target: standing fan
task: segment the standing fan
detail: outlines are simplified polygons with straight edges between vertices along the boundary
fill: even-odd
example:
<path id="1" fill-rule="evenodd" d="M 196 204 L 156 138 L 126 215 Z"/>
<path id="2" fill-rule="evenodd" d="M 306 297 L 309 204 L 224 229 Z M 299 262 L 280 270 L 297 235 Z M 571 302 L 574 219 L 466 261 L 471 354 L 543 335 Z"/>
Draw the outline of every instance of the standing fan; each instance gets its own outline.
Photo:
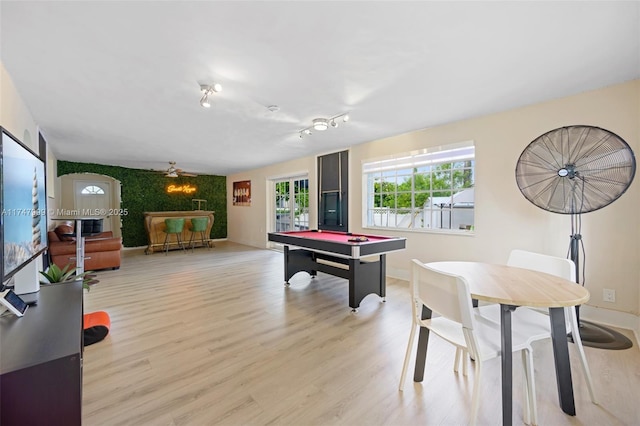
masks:
<path id="1" fill-rule="evenodd" d="M 518 187 L 526 199 L 542 209 L 555 213 L 571 215 L 571 235 L 569 253 L 576 266 L 576 282 L 580 284 L 579 252 L 581 245 L 584 259 L 584 246 L 580 232 L 581 226 L 581 214 L 601 209 L 616 200 L 628 189 L 635 175 L 636 164 L 634 154 L 628 144 L 616 134 L 598 127 L 581 125 L 558 128 L 541 135 L 530 143 L 521 154 L 516 165 L 516 179 Z M 584 345 L 595 347 L 613 349 L 624 349 L 632 346 L 632 342 L 620 333 L 586 321 L 579 321 L 579 307 L 576 307 L 581 338 Z"/>

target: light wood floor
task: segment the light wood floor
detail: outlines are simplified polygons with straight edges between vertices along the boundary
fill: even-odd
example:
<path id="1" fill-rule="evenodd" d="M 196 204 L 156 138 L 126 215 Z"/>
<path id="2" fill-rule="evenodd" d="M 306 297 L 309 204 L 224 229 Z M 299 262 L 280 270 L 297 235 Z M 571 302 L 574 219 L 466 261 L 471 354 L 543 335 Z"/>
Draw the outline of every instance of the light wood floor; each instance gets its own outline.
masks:
<path id="1" fill-rule="evenodd" d="M 142 251 L 125 251 L 121 270 L 98 272 L 99 283 L 85 294 L 85 312 L 104 310 L 111 314 L 111 334 L 103 341 L 84 349 L 83 425 L 459 425 L 468 423 L 473 379 L 452 373 L 453 347 L 435 338 L 430 341 L 425 380 L 415 384 L 410 377 L 402 394 L 397 387 L 410 326 L 410 308 L 407 282 L 388 278 L 386 304 L 373 294 L 365 298 L 357 315 L 349 312 L 347 281 L 323 274 L 312 280 L 303 272 L 292 278 L 290 288 L 283 287 L 283 254 L 224 242 L 209 251 L 197 248 L 194 252 L 144 255 Z M 591 404 L 574 349 L 570 344 L 577 412 L 576 418 L 563 414 L 558 405 L 550 342 L 544 341 L 534 345 L 538 405 L 540 425 L 640 425 L 640 352 L 634 338 L 634 348 L 622 351 L 585 348 L 601 404 Z M 486 363 L 478 424 L 501 425 L 499 359 Z M 514 424 L 522 423 L 520 357 L 514 358 Z"/>

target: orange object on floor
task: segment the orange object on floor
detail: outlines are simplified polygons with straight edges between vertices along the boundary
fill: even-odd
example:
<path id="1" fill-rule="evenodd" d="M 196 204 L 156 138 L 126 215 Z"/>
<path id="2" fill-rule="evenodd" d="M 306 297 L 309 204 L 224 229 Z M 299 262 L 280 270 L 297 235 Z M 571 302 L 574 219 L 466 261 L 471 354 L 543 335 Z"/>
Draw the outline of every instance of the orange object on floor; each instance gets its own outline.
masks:
<path id="1" fill-rule="evenodd" d="M 83 318 L 84 340 L 84 347 L 100 341 L 104 339 L 109 332 L 111 323 L 110 322 L 110 318 L 107 312 L 103 311 L 97 311 L 92 313 L 84 314 Z"/>

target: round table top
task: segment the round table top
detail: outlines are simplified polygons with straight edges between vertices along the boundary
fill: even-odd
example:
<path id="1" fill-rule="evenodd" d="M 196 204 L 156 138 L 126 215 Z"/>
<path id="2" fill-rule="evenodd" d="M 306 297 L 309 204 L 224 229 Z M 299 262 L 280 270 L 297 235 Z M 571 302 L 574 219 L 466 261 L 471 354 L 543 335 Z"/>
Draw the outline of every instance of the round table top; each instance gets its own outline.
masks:
<path id="1" fill-rule="evenodd" d="M 543 307 L 563 307 L 579 305 L 588 301 L 590 297 L 589 291 L 582 286 L 576 283 L 557 276 L 532 270 L 503 265 L 478 262 L 447 261 L 426 263 L 427 266 L 440 271 L 464 277 L 468 284 L 472 298 L 490 302 L 518 306 Z"/>

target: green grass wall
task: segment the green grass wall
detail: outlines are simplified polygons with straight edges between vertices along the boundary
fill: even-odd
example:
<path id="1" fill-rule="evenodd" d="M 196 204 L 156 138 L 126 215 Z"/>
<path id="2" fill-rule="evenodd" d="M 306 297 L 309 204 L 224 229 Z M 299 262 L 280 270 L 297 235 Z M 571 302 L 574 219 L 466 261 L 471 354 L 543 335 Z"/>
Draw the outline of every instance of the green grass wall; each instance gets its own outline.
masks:
<path id="1" fill-rule="evenodd" d="M 214 211 L 214 222 L 211 232 L 211 238 L 227 238 L 226 176 L 200 175 L 196 177 L 189 177 L 167 178 L 161 173 L 145 170 L 89 163 L 58 161 L 58 176 L 75 173 L 93 173 L 113 177 L 121 182 L 121 208 L 127 210 L 128 214 L 122 216 L 122 227 L 123 246 L 128 247 L 146 246 L 148 241 L 144 227 L 143 213 L 149 211 L 174 211 L 193 210 L 191 199 L 207 199 L 207 205 L 206 209 Z M 166 187 L 171 184 L 178 186 L 188 184 L 197 188 L 193 194 L 173 193 L 167 193 Z"/>

